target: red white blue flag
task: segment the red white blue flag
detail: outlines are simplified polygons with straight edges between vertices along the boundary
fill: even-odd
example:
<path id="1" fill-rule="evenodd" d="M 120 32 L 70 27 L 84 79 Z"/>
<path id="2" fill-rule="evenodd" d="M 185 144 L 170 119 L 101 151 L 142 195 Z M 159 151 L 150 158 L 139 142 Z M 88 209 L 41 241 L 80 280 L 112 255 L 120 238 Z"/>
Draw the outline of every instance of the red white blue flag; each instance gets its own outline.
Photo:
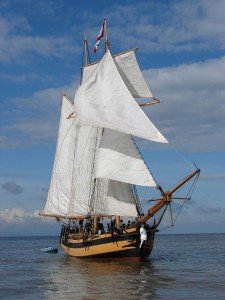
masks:
<path id="1" fill-rule="evenodd" d="M 94 49 L 94 53 L 96 53 L 98 45 L 99 45 L 100 41 L 100 39 L 104 36 L 105 26 L 106 21 L 105 18 L 101 27 L 100 31 L 96 40 L 96 43 Z"/>

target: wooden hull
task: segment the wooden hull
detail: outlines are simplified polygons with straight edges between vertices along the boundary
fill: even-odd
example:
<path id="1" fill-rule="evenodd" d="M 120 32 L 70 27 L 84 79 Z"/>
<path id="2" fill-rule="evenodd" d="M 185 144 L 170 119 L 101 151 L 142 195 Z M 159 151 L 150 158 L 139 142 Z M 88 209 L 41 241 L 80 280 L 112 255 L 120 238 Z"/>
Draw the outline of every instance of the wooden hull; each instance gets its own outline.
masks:
<path id="1" fill-rule="evenodd" d="M 149 235 L 147 240 L 141 248 L 138 246 L 140 245 L 139 236 L 135 229 L 129 229 L 125 234 L 117 235 L 113 235 L 110 233 L 99 235 L 89 238 L 85 240 L 82 238 L 80 239 L 76 236 L 68 235 L 70 236 L 61 236 L 61 247 L 68 255 L 79 258 L 91 258 L 104 260 L 119 261 L 142 261 L 146 260 L 150 255 L 153 248 L 154 238 L 154 234 Z"/>

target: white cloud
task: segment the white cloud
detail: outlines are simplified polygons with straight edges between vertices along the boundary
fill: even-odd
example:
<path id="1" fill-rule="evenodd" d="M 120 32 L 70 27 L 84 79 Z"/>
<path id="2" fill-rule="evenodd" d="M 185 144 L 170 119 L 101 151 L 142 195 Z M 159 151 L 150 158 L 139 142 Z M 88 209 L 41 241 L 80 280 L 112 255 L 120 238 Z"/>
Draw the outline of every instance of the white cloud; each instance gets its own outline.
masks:
<path id="1" fill-rule="evenodd" d="M 5 222 L 11 224 L 19 224 L 29 222 L 33 222 L 37 221 L 40 222 L 44 221 L 44 218 L 39 216 L 39 210 L 38 210 L 31 212 L 27 212 L 25 211 L 21 208 L 13 208 L 10 210 L 11 209 L 6 209 L 2 211 L 0 211 L 0 222 Z M 49 218 L 46 220 L 51 222 L 52 220 L 53 219 Z"/>
<path id="2" fill-rule="evenodd" d="M 44 57 L 64 57 L 67 53 L 73 54 L 81 50 L 80 46 L 75 46 L 72 37 L 66 36 L 50 36 L 52 35 L 44 36 L 39 36 L 34 34 L 31 26 L 26 18 L 20 16 L 15 15 L 7 17 L 0 17 L 0 57 L 0 61 L 10 63 L 8 62 L 24 63 L 28 61 L 30 56 L 37 55 Z"/>
<path id="3" fill-rule="evenodd" d="M 179 140 L 179 144 L 186 149 L 199 150 L 213 150 L 224 149 L 225 145 L 224 127 L 225 113 L 225 83 L 224 79 L 225 69 L 225 56 L 221 58 L 193 64 L 185 64 L 175 67 L 164 68 L 156 70 L 152 69 L 144 72 L 146 78 L 155 96 L 165 101 L 156 107 L 156 106 L 148 108 L 148 112 L 154 123 L 159 125 L 167 137 L 169 136 L 170 141 L 177 143 Z"/>
<path id="4" fill-rule="evenodd" d="M 14 208 L 10 210 L 9 209 L 3 210 L 5 211 L 0 211 L 0 221 L 4 221 L 8 223 L 20 223 L 24 222 L 27 218 L 37 217 L 37 215 L 35 211 L 33 214 L 29 213 L 26 213 L 23 209 L 19 208 Z"/>
<path id="5" fill-rule="evenodd" d="M 0 139 L 1 143 L 1 147 L 21 147 L 35 145 L 39 144 L 40 145 L 52 143 L 56 138 L 58 128 L 58 124 L 60 116 L 60 103 L 61 99 L 60 92 L 61 88 L 53 88 L 35 92 L 28 98 L 15 98 L 10 101 L 4 101 L 6 102 L 1 104 L 4 105 L 4 110 L 2 110 L 1 117 L 4 122 L 2 122 Z M 66 91 L 67 95 L 72 99 L 74 82 L 71 85 L 61 89 Z"/>
<path id="6" fill-rule="evenodd" d="M 185 1 L 171 1 L 166 3 L 157 1 L 140 1 L 132 5 L 119 5 L 114 7 L 113 12 L 109 12 L 110 20 L 116 24 L 110 30 L 113 45 L 118 40 L 131 47 L 138 45 L 143 52 L 176 52 L 217 49 L 225 49 L 224 33 L 225 23 L 224 13 L 225 9 L 225 2 L 221 0 L 216 1 L 216 6 L 213 1 L 207 0 L 191 1 L 187 0 Z"/>

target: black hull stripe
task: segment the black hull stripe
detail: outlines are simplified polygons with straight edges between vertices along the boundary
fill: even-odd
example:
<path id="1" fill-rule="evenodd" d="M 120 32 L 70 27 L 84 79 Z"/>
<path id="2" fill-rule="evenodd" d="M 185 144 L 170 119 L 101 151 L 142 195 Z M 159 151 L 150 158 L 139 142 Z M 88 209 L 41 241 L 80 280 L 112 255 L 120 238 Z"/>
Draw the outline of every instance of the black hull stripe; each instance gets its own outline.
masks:
<path id="1" fill-rule="evenodd" d="M 106 237 L 108 238 L 104 238 L 82 242 L 76 243 L 78 242 L 70 243 L 62 239 L 62 244 L 68 247 L 73 248 L 86 248 L 92 246 L 102 245 L 111 243 L 115 243 L 121 241 L 129 241 L 129 239 L 125 239 L 120 237 L 115 237 L 113 241 L 112 237 Z M 132 242 L 131 240 L 130 243 Z"/>

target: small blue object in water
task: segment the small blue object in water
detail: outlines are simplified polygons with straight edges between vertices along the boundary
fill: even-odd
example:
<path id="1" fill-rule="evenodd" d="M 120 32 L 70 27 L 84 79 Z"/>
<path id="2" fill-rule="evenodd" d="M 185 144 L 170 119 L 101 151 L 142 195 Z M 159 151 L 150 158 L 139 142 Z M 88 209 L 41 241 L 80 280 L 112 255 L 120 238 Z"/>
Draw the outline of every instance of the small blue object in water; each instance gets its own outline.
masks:
<path id="1" fill-rule="evenodd" d="M 58 249 L 56 247 L 52 247 L 48 246 L 49 247 L 46 247 L 40 250 L 40 251 L 50 253 L 58 253 Z"/>

